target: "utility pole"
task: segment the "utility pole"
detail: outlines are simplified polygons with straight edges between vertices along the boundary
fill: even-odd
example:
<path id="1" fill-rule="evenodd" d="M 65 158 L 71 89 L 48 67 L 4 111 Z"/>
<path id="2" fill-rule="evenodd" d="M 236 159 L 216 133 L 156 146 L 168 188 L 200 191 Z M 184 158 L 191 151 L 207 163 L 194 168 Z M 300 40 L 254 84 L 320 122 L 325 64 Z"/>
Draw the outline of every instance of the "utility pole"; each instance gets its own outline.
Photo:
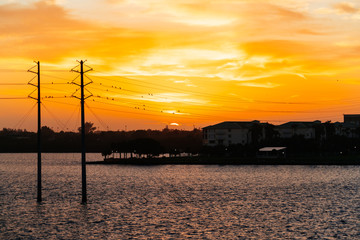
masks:
<path id="1" fill-rule="evenodd" d="M 84 73 L 85 73 L 94 69 L 91 68 L 86 71 L 84 71 L 84 61 L 81 60 L 79 63 L 80 63 L 80 71 L 74 70 L 74 67 L 71 71 L 80 73 L 80 80 L 81 78 L 80 84 L 73 82 L 72 83 L 80 87 L 81 92 L 80 90 L 81 95 L 80 98 L 75 96 L 74 92 L 73 97 L 80 99 L 81 107 L 81 137 L 82 151 L 81 155 L 82 177 L 82 202 L 83 204 L 87 203 L 87 194 L 86 173 L 86 155 L 85 134 L 85 113 L 84 109 L 85 99 L 86 99 L 92 96 L 92 95 L 85 97 L 85 89 L 84 87 L 93 82 L 90 82 L 86 84 L 84 84 Z"/>
<path id="2" fill-rule="evenodd" d="M 37 159 L 37 202 L 41 202 L 42 200 L 42 181 L 41 177 L 42 173 L 41 158 L 41 111 L 41 103 L 40 82 L 40 62 L 38 61 L 34 63 L 38 64 L 37 65 L 37 72 L 36 72 L 32 70 L 35 66 L 29 69 L 28 72 L 31 72 L 37 74 L 37 85 L 34 84 L 30 82 L 28 82 L 28 84 L 36 87 L 37 89 L 37 98 L 32 97 L 31 95 L 36 89 L 31 93 L 30 93 L 28 97 L 37 100 L 38 106 L 38 117 L 37 128 L 38 126 L 37 135 L 37 146 L 38 150 Z"/>

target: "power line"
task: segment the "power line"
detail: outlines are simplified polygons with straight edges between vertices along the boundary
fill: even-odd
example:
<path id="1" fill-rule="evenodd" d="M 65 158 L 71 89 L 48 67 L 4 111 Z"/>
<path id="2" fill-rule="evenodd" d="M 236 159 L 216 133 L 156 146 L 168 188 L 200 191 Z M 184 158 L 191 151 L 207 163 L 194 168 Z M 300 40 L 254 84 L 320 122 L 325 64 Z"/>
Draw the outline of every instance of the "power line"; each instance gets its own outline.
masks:
<path id="1" fill-rule="evenodd" d="M 161 113 L 157 112 L 159 114 L 153 114 L 141 112 L 133 112 L 121 110 L 112 109 L 97 107 L 92 106 L 91 108 L 94 109 L 102 110 L 111 112 L 124 113 L 136 115 L 155 116 L 161 116 Z M 75 106 L 79 107 L 78 106 L 77 104 L 73 104 L 61 102 L 56 101 L 48 99 L 44 99 L 44 101 L 60 104 L 64 105 Z M 286 120 L 274 119 L 256 119 L 262 122 L 286 122 Z M 303 117 L 305 118 L 300 118 L 292 119 L 292 121 L 313 120 L 316 118 L 312 117 Z M 100 103 L 105 105 L 109 105 L 122 107 L 116 104 L 113 104 L 100 101 L 93 101 L 96 103 Z M 207 119 L 211 120 L 215 118 L 220 118 L 224 116 L 209 116 L 209 118 L 205 117 L 201 119 Z M 330 118 L 337 117 L 337 115 L 327 115 L 322 117 L 323 118 Z M 238 121 L 250 121 L 254 119 L 241 119 L 237 118 Z M 190 119 L 198 119 L 200 118 L 193 117 Z M 180 115 L 176 115 L 177 117 Z"/>
<path id="2" fill-rule="evenodd" d="M 37 103 L 35 103 L 29 111 L 25 113 L 23 117 L 15 124 L 14 129 L 17 129 L 18 127 L 20 128 L 25 121 L 25 119 L 26 121 L 35 107 L 36 107 Z"/>
<path id="3" fill-rule="evenodd" d="M 245 99 L 241 99 L 234 97 L 228 96 L 230 97 L 226 97 L 219 95 L 215 94 L 211 94 L 200 92 L 193 91 L 189 90 L 186 90 L 185 94 L 190 93 L 192 93 L 192 95 L 200 96 L 209 98 L 214 99 L 221 99 L 221 101 L 224 101 L 234 103 L 234 101 L 244 103 L 251 103 L 248 101 L 243 100 Z M 121 76 L 117 75 L 113 77 L 117 77 L 128 80 L 140 82 L 148 85 L 152 85 L 151 87 L 133 83 L 130 84 L 135 85 L 154 89 L 170 91 L 181 93 L 184 93 L 184 90 L 175 87 L 171 87 L 157 83 L 155 88 L 152 84 L 145 81 Z M 277 101 L 271 101 L 257 100 L 253 100 L 253 102 L 261 103 L 278 104 L 313 104 L 315 103 L 303 102 L 299 102 Z M 104 77 L 97 76 L 92 75 L 93 77 L 97 77 L 106 80 L 110 81 L 110 80 Z M 122 81 L 116 80 L 114 79 L 113 81 L 121 82 Z M 102 72 L 97 71 L 97 72 L 102 73 Z"/>
<path id="4" fill-rule="evenodd" d="M 0 83 L 0 85 L 29 85 L 26 83 Z"/>
<path id="5" fill-rule="evenodd" d="M 240 99 L 236 97 L 230 96 L 225 97 L 221 95 L 198 92 L 189 90 L 185 90 L 171 86 L 168 86 L 157 83 L 156 86 L 144 80 L 141 80 L 122 76 L 122 75 L 109 76 L 108 78 L 94 75 L 91 76 L 102 79 L 109 81 L 113 81 L 121 83 L 129 84 L 129 82 L 120 81 L 113 78 L 120 78 L 128 80 L 142 83 L 147 85 L 138 84 L 131 82 L 132 85 L 144 87 L 153 89 L 164 90 L 183 93 L 192 93 L 192 95 L 209 97 L 218 99 L 222 99 L 227 102 L 229 101 L 233 102 L 252 103 L 278 104 L 295 105 L 299 104 L 306 105 L 310 104 L 315 105 L 319 103 L 335 102 L 340 100 L 317 100 L 313 102 L 303 102 L 281 101 L 272 101 L 260 100 L 256 99 L 252 101 L 244 101 L 244 99 Z M 97 71 L 96 72 L 105 74 L 107 73 Z M 346 101 L 348 99 L 344 98 L 346 99 L 341 99 Z M 358 98 L 352 98 L 355 99 L 360 99 Z M 145 86 L 150 85 L 152 86 Z"/>
<path id="6" fill-rule="evenodd" d="M 189 106 L 187 106 L 183 104 L 181 108 L 184 109 L 208 110 L 214 112 L 221 112 L 240 113 L 238 114 L 245 112 L 243 111 L 239 111 L 223 109 L 219 109 L 217 106 L 216 109 L 206 108 L 202 106 L 197 108 Z M 156 109 L 155 107 L 154 107 L 150 105 L 155 105 L 159 106 L 159 104 L 155 104 L 151 101 L 152 100 L 147 99 L 142 99 L 145 101 L 150 101 L 152 102 L 149 106 L 149 104 L 138 103 L 133 103 L 128 101 L 126 104 L 138 106 L 141 108 L 151 108 Z M 252 111 L 270 112 L 273 113 L 297 113 L 301 111 L 284 111 L 278 110 L 280 111 L 260 110 L 252 109 Z M 176 110 L 176 111 L 181 112 L 187 112 L 192 115 L 203 116 L 209 117 L 209 115 L 188 112 L 187 110 Z M 102 97 L 98 95 L 95 97 L 113 101 L 118 101 L 116 97 Z M 168 107 L 163 106 L 165 105 L 161 105 L 159 110 L 157 111 L 165 111 Z M 123 97 L 123 99 L 125 99 L 129 100 L 129 98 Z M 103 90 L 99 89 L 99 90 L 104 91 L 106 90 Z M 176 108 L 178 109 L 178 107 L 174 107 Z M 112 92 L 114 91 L 109 90 Z M 248 109 L 243 109 L 246 110 Z"/>
<path id="7" fill-rule="evenodd" d="M 0 72 L 22 72 L 23 73 L 28 71 L 21 69 L 20 69 L 0 69 Z"/>
<path id="8" fill-rule="evenodd" d="M 79 114 L 80 110 L 80 106 L 78 104 L 76 109 L 75 107 L 74 110 L 68 119 L 65 123 L 65 126 L 67 130 L 68 128 L 67 127 L 69 123 L 72 119 L 76 111 L 78 111 Z"/>
<path id="9" fill-rule="evenodd" d="M 91 109 L 89 105 L 85 103 L 85 105 L 90 111 L 93 115 L 98 121 L 103 128 L 104 126 L 104 129 L 109 129 L 109 127 L 96 113 Z"/>
<path id="10" fill-rule="evenodd" d="M 234 108 L 230 108 L 233 110 L 228 109 L 224 109 L 223 106 L 219 110 L 219 106 L 214 106 L 213 108 L 209 107 L 199 106 L 199 104 L 198 103 L 190 102 L 185 102 L 192 104 L 191 106 L 187 106 L 187 104 L 182 103 L 181 108 L 184 109 L 204 110 L 219 112 L 241 113 L 245 112 L 244 111 L 234 110 Z M 151 102 L 151 105 L 154 105 L 159 106 L 164 109 L 168 108 L 163 105 L 160 105 L 156 103 L 153 102 L 157 102 L 156 101 L 148 99 L 133 99 L 125 97 L 120 97 L 122 99 L 137 101 L 144 101 Z M 259 112 L 280 113 L 297 113 L 301 111 L 291 111 L 271 110 L 266 110 L 252 109 L 250 110 Z M 119 97 L 104 97 L 97 95 L 96 97 L 105 99 L 110 100 L 116 101 Z M 148 105 L 150 104 L 145 104 L 141 103 L 137 104 L 129 102 L 127 102 L 128 104 L 133 105 L 137 105 L 144 106 L 152 108 L 154 108 Z M 110 90 L 105 90 L 97 88 L 91 87 L 94 89 L 105 92 L 110 92 L 117 93 L 117 92 Z M 168 102 L 161 102 L 164 103 L 172 104 L 177 101 L 171 100 L 174 101 L 170 103 Z M 250 109 L 244 108 L 239 108 L 244 110 L 248 110 Z"/>
<path id="11" fill-rule="evenodd" d="M 0 97 L 0 100 L 11 100 L 26 99 L 30 99 L 27 97 Z"/>
<path id="12" fill-rule="evenodd" d="M 50 112 L 50 108 L 49 110 L 43 103 L 42 105 L 47 112 L 53 117 L 55 121 L 58 125 L 59 126 L 64 129 L 65 129 L 65 124 L 62 123 L 60 119 L 56 117 L 54 113 L 53 114 L 51 110 Z"/>
<path id="13" fill-rule="evenodd" d="M 157 114 L 153 114 L 137 112 L 119 111 L 122 112 L 131 114 L 144 115 L 159 116 L 168 117 L 172 116 L 172 117 L 176 116 L 175 117 L 183 118 L 194 119 L 202 117 L 204 118 L 202 119 L 211 118 L 215 116 L 205 115 L 186 113 L 182 113 L 177 111 L 167 112 L 167 110 L 156 110 L 158 111 L 141 108 L 135 108 L 136 109 L 136 110 L 140 111 L 153 112 Z M 121 107 L 121 105 L 116 104 L 112 103 L 104 102 L 100 101 L 96 101 L 94 100 L 93 102 L 101 103 L 106 105 L 110 105 L 114 106 Z M 122 106 L 123 107 L 127 107 L 129 108 L 128 106 Z M 134 109 L 134 108 L 133 108 L 130 109 Z M 188 115 L 183 115 L 186 114 Z"/>

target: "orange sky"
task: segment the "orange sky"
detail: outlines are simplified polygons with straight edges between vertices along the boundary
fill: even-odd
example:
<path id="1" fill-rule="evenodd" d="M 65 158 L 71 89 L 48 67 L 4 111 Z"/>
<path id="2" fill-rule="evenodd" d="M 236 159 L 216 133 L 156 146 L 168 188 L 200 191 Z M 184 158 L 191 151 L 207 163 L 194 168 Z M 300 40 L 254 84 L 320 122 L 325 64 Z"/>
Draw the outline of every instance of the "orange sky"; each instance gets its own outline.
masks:
<path id="1" fill-rule="evenodd" d="M 87 99 L 86 120 L 91 121 L 100 129 L 161 129 L 171 124 L 172 128 L 190 129 L 228 120 L 258 120 L 271 122 L 275 124 L 292 120 L 307 121 L 320 120 L 342 121 L 343 113 L 360 113 L 360 13 L 360 3 L 356 1 L 318 0 L 215 0 L 211 1 L 199 0 L 172 1 L 168 0 L 99 0 L 89 1 L 72 0 L 24 1 L 0 0 L 0 105 L 0 127 L 36 129 L 36 101 L 29 99 L 6 100 L 2 98 L 25 97 L 35 88 L 26 84 L 34 75 L 25 71 L 33 65 L 33 60 L 40 60 L 42 69 L 43 123 L 57 130 L 76 130 L 79 124 L 79 100 L 69 97 L 78 88 L 70 83 L 77 75 L 68 71 L 78 64 L 75 60 L 87 60 L 86 64 L 95 69 L 87 75 L 94 82 L 86 87 L 94 96 Z M 9 83 L 23 83 L 24 85 L 9 85 Z"/>

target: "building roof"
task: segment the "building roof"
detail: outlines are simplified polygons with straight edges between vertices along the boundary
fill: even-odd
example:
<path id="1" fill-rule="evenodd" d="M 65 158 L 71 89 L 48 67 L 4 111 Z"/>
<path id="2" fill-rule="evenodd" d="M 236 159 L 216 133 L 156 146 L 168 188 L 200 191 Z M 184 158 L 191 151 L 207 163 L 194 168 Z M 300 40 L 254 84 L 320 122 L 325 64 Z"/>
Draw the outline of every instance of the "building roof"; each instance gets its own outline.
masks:
<path id="1" fill-rule="evenodd" d="M 332 124 L 336 127 L 351 128 L 355 129 L 359 127 L 357 124 L 350 122 L 343 122 L 345 123 L 341 122 L 336 122 Z"/>
<path id="2" fill-rule="evenodd" d="M 344 114 L 344 117 L 360 117 L 360 114 Z"/>
<path id="3" fill-rule="evenodd" d="M 255 121 L 248 122 L 238 121 L 227 121 L 213 125 L 202 128 L 204 129 L 239 129 L 248 128 L 254 125 L 255 124 L 259 124 L 260 122 L 255 120 Z"/>
<path id="4" fill-rule="evenodd" d="M 292 121 L 293 122 L 289 122 L 282 124 L 276 127 L 281 128 L 310 128 L 315 126 L 313 125 L 317 125 L 322 123 L 319 121 L 308 122 Z"/>
<path id="5" fill-rule="evenodd" d="M 261 152 L 266 152 L 277 151 L 284 150 L 287 148 L 285 147 L 264 147 L 258 150 Z"/>

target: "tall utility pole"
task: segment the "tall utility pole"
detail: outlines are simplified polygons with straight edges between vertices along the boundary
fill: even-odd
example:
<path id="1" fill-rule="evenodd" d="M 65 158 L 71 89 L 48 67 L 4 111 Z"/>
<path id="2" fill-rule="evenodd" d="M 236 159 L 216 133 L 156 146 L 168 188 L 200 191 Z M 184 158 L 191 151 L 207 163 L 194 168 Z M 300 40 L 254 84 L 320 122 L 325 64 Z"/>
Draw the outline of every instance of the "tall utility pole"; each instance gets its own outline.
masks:
<path id="1" fill-rule="evenodd" d="M 84 63 L 81 59 L 80 64 L 81 71 L 80 69 L 81 81 L 81 129 L 82 149 L 82 203 L 86 203 L 87 201 L 87 197 L 86 178 L 86 157 L 85 138 L 85 121 L 84 104 L 85 100 L 84 99 L 84 80 L 83 76 L 84 74 L 83 67 L 83 63 Z"/>
<path id="2" fill-rule="evenodd" d="M 83 204 L 87 203 L 87 195 L 86 174 L 86 156 L 85 135 L 85 113 L 84 109 L 85 99 L 91 96 L 85 97 L 84 88 L 87 85 L 91 83 L 91 82 L 84 84 L 84 73 L 85 73 L 92 70 L 92 68 L 86 71 L 84 71 L 84 61 L 81 60 L 79 63 L 80 63 L 80 71 L 79 71 L 72 69 L 71 71 L 77 72 L 80 73 L 80 78 L 81 80 L 80 85 L 74 82 L 72 83 L 78 86 L 79 86 L 81 90 L 81 94 L 80 98 L 76 97 L 73 93 L 73 97 L 80 99 L 81 105 L 81 131 L 82 151 L 81 155 L 82 175 L 82 202 Z"/>
<path id="3" fill-rule="evenodd" d="M 37 72 L 36 72 L 32 70 L 35 66 L 27 71 L 30 72 L 37 74 L 37 85 L 33 84 L 31 81 L 27 84 L 37 87 L 37 98 L 32 97 L 31 95 L 35 90 L 31 93 L 30 93 L 28 97 L 37 100 L 38 106 L 38 120 L 37 127 L 38 125 L 37 136 L 37 149 L 38 147 L 37 162 L 37 202 L 41 202 L 42 200 L 42 193 L 41 164 L 41 103 L 40 82 L 40 62 L 39 61 L 35 62 L 37 65 Z"/>

